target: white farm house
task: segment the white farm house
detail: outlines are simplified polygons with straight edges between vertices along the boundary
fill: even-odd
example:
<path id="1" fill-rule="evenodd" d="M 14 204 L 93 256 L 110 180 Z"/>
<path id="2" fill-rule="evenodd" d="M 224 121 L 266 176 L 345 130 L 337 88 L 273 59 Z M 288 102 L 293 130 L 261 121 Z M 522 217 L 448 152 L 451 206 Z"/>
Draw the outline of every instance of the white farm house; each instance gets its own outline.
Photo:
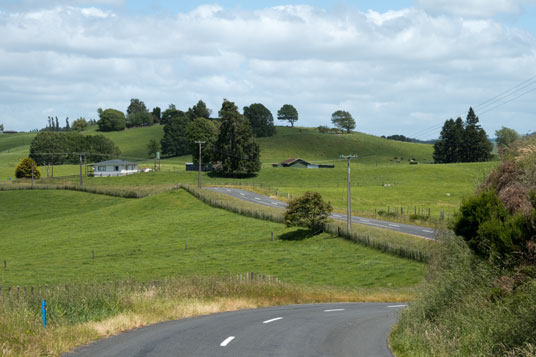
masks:
<path id="1" fill-rule="evenodd" d="M 121 176 L 138 173 L 137 164 L 138 163 L 121 160 L 110 160 L 108 161 L 100 162 L 92 164 L 93 168 L 93 174 L 95 177 L 114 176 Z"/>

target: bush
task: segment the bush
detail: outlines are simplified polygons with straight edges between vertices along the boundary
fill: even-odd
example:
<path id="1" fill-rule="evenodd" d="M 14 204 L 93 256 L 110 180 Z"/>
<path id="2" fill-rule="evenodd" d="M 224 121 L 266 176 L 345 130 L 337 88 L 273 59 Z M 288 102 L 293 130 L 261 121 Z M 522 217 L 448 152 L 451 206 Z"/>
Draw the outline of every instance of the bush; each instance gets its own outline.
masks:
<path id="1" fill-rule="evenodd" d="M 41 177 L 41 174 L 39 169 L 35 161 L 31 158 L 24 158 L 26 159 L 22 159 L 20 164 L 16 167 L 15 174 L 16 178 L 31 178 L 32 176 L 32 169 L 33 171 L 33 177 L 37 179 Z"/>
<path id="2" fill-rule="evenodd" d="M 328 222 L 328 217 L 332 210 L 332 207 L 330 203 L 324 201 L 319 193 L 315 192 L 307 191 L 304 195 L 295 199 L 290 201 L 285 216 L 285 222 L 287 226 L 300 226 L 309 228 L 312 234 L 316 234 L 322 231 L 324 226 Z"/>
<path id="3" fill-rule="evenodd" d="M 106 132 L 111 131 L 121 131 L 125 129 L 126 125 L 126 119 L 124 113 L 120 111 L 113 109 L 107 109 L 103 111 L 99 110 L 100 119 L 97 123 L 100 131 Z"/>

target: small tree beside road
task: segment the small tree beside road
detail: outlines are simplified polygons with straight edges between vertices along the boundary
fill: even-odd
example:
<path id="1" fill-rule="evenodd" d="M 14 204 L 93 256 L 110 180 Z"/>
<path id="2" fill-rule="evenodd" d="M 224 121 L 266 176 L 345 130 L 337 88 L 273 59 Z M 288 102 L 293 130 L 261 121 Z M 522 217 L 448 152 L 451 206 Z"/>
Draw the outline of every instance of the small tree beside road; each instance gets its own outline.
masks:
<path id="1" fill-rule="evenodd" d="M 332 211 L 332 207 L 330 203 L 324 201 L 319 193 L 310 191 L 306 191 L 304 195 L 290 201 L 284 218 L 287 226 L 300 226 L 309 228 L 312 234 L 316 234 L 321 232 L 325 223 L 327 223 L 329 215 Z"/>

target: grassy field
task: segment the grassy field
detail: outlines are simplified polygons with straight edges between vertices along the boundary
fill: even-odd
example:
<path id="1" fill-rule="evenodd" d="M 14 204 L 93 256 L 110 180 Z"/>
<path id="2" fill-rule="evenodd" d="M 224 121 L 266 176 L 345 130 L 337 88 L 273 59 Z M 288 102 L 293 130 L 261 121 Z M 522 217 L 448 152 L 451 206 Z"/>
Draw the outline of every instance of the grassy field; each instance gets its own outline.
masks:
<path id="1" fill-rule="evenodd" d="M 437 165 L 423 164 L 431 161 L 432 145 L 392 141 L 360 133 L 348 135 L 322 134 L 313 129 L 277 127 L 277 135 L 269 138 L 260 138 L 262 169 L 257 176 L 245 179 L 226 179 L 204 174 L 204 182 L 209 185 L 233 185 L 252 186 L 260 192 L 275 195 L 277 189 L 281 197 L 297 196 L 308 190 L 318 191 L 340 211 L 346 210 L 346 161 L 338 159 L 339 154 L 358 153 L 360 158 L 352 160 L 352 207 L 356 214 L 373 215 L 375 210 L 397 209 L 431 211 L 432 216 L 437 218 L 442 210 L 447 216 L 455 211 L 462 198 L 472 193 L 476 185 L 497 163 L 480 163 Z M 161 173 L 120 178 L 87 178 L 86 183 L 92 185 L 123 185 L 132 186 L 155 185 L 167 183 L 195 183 L 197 173 L 185 172 L 184 163 L 191 160 L 191 155 L 161 160 Z M 162 134 L 162 125 L 102 134 L 116 141 L 126 159 L 139 160 L 139 166 L 153 168 L 153 160 L 141 160 L 146 156 L 145 147 L 150 138 L 160 138 Z M 16 164 L 23 157 L 33 134 L 0 135 L 0 171 L 0 181 L 6 181 L 8 177 L 13 177 Z M 273 168 L 270 164 L 290 157 L 299 157 L 312 162 L 333 163 L 335 169 L 299 169 Z M 54 167 L 54 176 L 78 175 L 78 165 L 64 165 Z M 416 158 L 422 164 L 408 165 L 408 158 Z M 97 133 L 95 126 L 86 131 L 91 134 Z M 47 177 L 45 168 L 41 168 L 43 177 Z"/>
<path id="2" fill-rule="evenodd" d="M 387 255 L 326 234 L 304 239 L 303 231 L 278 224 L 236 215 L 223 210 L 210 208 L 182 190 L 178 190 L 135 200 L 124 199 L 69 191 L 14 191 L 0 192 L 0 244 L 1 260 L 6 260 L 8 267 L 0 270 L 0 285 L 31 285 L 94 280 L 149 279 L 188 275 L 220 276 L 238 274 L 251 271 L 276 276 L 289 283 L 346 287 L 405 287 L 413 285 L 422 279 L 424 268 L 423 264 Z M 274 232 L 275 240 L 270 240 L 270 232 Z"/>

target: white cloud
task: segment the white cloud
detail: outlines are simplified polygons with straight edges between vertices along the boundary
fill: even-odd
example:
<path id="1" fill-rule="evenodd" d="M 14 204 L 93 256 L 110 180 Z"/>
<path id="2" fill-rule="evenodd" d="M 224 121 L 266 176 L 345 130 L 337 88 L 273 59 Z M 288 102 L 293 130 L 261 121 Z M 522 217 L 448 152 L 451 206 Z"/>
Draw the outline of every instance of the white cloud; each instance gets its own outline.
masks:
<path id="1" fill-rule="evenodd" d="M 521 10 L 523 6 L 530 5 L 536 5 L 536 1 L 532 0 L 416 0 L 417 5 L 433 13 L 443 13 L 466 17 L 490 17 L 499 14 L 518 14 Z"/>
<path id="2" fill-rule="evenodd" d="M 60 117 L 96 117 L 96 107 L 113 107 L 124 111 L 132 97 L 140 98 L 151 108 L 157 105 L 165 109 L 170 102 L 185 109 L 201 98 L 217 113 L 223 98 L 234 100 L 240 108 L 257 101 L 265 104 L 275 113 L 283 103 L 293 103 L 300 112 L 299 125 L 314 126 L 329 124 L 331 113 L 338 108 L 349 110 L 358 120 L 358 130 L 381 135 L 399 133 L 407 135 L 456 115 L 535 73 L 536 63 L 536 39 L 534 35 L 485 18 L 473 19 L 438 15 L 416 8 L 381 13 L 376 11 L 362 12 L 350 9 L 329 11 L 308 6 L 282 6 L 254 11 L 232 10 L 215 5 L 203 5 L 190 12 L 166 16 L 128 16 L 84 2 L 89 7 L 59 6 L 28 11 L 0 12 L 0 103 L 3 115 L 0 119 L 8 128 L 26 129 L 44 126 L 47 115 L 53 112 Z M 498 112 L 481 117 L 484 126 L 491 133 L 505 123 L 506 113 Z M 532 99 L 528 96 L 517 104 L 516 110 L 527 112 Z M 527 119 L 516 128 L 523 132 L 530 124 Z"/>

